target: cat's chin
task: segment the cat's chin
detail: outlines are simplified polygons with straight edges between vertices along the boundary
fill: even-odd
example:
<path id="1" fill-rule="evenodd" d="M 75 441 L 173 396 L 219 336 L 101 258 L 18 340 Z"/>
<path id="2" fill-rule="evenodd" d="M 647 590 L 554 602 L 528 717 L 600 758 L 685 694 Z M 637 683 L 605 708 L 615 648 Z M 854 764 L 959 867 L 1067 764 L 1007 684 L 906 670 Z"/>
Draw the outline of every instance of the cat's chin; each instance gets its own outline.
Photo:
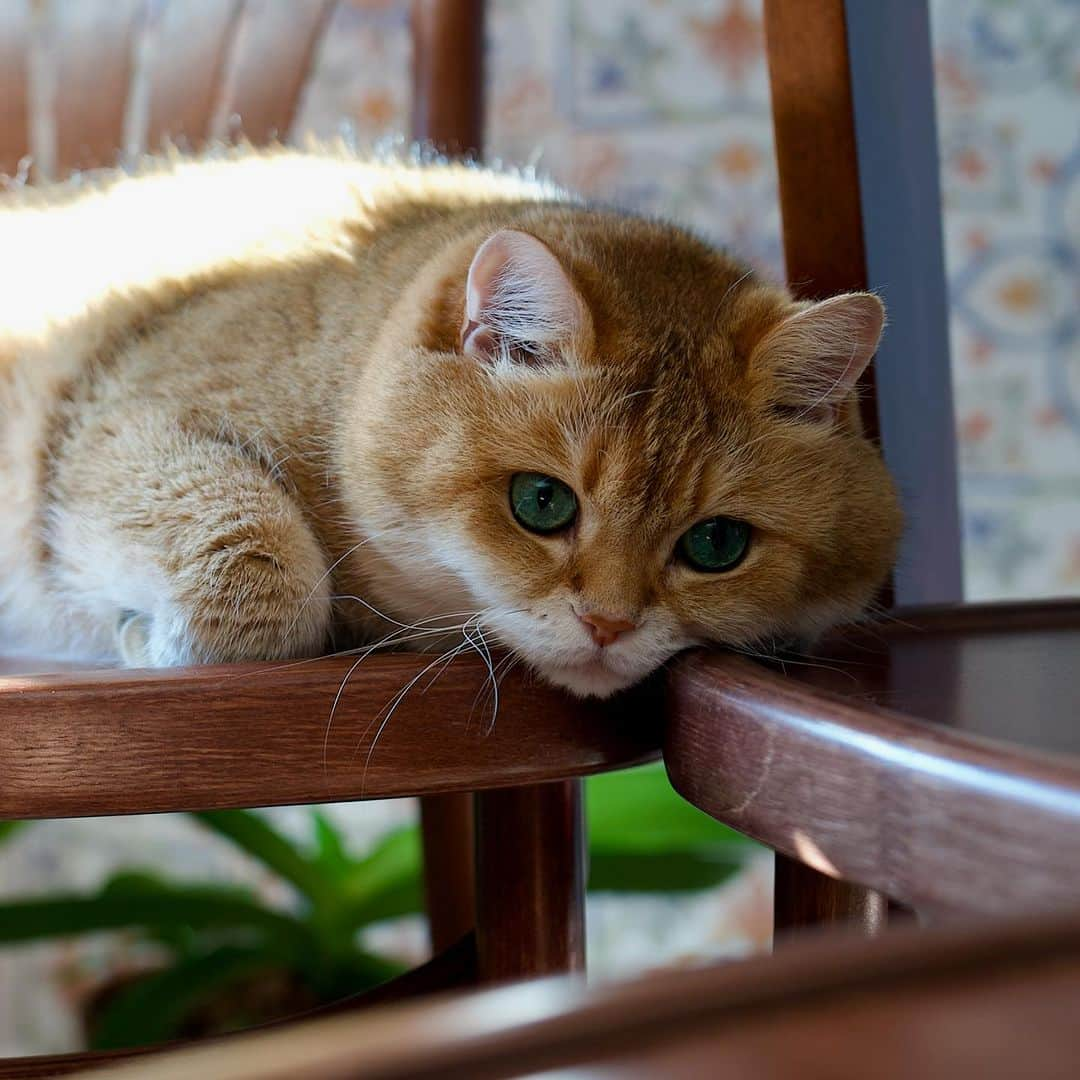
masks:
<path id="1" fill-rule="evenodd" d="M 579 697 L 586 698 L 607 698 L 628 687 L 638 680 L 607 668 L 602 662 L 597 661 L 580 665 L 568 666 L 539 666 L 539 672 L 546 681 Z"/>

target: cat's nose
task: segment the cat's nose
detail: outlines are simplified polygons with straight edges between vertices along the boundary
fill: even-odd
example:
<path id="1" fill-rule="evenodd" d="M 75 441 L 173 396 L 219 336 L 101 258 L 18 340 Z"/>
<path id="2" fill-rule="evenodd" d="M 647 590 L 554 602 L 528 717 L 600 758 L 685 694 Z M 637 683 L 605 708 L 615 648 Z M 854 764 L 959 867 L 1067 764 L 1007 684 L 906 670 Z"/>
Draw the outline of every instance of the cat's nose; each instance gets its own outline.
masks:
<path id="1" fill-rule="evenodd" d="M 587 628 L 594 642 L 601 647 L 605 647 L 614 643 L 620 635 L 636 628 L 636 623 L 627 619 L 612 617 L 597 613 L 592 613 L 577 616 Z"/>

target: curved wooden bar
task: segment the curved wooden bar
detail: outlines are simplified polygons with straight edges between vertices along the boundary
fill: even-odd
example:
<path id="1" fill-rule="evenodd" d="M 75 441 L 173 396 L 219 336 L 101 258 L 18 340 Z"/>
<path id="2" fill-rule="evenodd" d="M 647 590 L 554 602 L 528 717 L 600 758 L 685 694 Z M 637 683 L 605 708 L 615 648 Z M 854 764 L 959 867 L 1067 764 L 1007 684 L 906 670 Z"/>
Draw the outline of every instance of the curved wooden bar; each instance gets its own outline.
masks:
<path id="1" fill-rule="evenodd" d="M 1080 871 L 1080 758 L 1047 756 L 908 717 L 815 688 L 741 658 L 720 654 L 695 654 L 680 660 L 670 676 L 664 756 L 671 781 L 684 797 L 713 816 L 828 875 L 879 890 L 923 913 L 1004 912 L 1075 905 Z"/>
<path id="2" fill-rule="evenodd" d="M 370 990 L 355 994 L 304 1013 L 265 1023 L 245 1030 L 203 1040 L 212 1045 L 227 1045 L 229 1040 L 257 1033 L 289 1028 L 339 1014 L 355 1015 L 358 1011 L 413 1001 L 423 996 L 470 989 L 476 982 L 477 961 L 475 936 L 470 933 L 435 955 L 424 964 Z M 126 1047 L 122 1049 L 28 1056 L 16 1058 L 0 1058 L 0 1080 L 31 1080 L 35 1078 L 55 1077 L 120 1063 L 131 1059 L 163 1054 L 193 1045 L 189 1040 L 177 1042 Z"/>
<path id="3" fill-rule="evenodd" d="M 1078 1043 L 1074 1006 L 1080 987 L 1080 920 L 1070 918 L 921 932 L 909 929 L 870 942 L 831 935 L 797 944 L 777 955 L 695 969 L 655 972 L 637 980 L 590 987 L 580 978 L 553 978 L 376 1011 L 365 1016 L 342 1016 L 227 1038 L 82 1074 L 106 1080 L 178 1080 L 207 1075 L 219 1080 L 337 1080 L 429 1080 L 449 1076 L 480 1078 L 571 1076 L 701 1078 L 828 1076 L 839 1080 L 977 1077 L 1007 1080 L 1020 1076 L 1072 1080 Z M 83 1064 L 102 1066 L 102 1057 L 87 1054 Z M 3 1073 L 8 1076 L 55 1075 L 44 1071 Z"/>
<path id="4" fill-rule="evenodd" d="M 459 659 L 440 672 L 429 655 L 371 655 L 348 681 L 351 658 L 267 665 L 205 667 L 162 671 L 103 671 L 34 676 L 0 676 L 0 818 L 66 817 L 385 798 L 538 784 L 631 765 L 655 758 L 659 745 L 657 694 L 650 687 L 603 704 L 581 702 L 524 676 L 512 674 L 500 683 L 497 720 L 492 724 L 487 667 L 477 659 Z"/>

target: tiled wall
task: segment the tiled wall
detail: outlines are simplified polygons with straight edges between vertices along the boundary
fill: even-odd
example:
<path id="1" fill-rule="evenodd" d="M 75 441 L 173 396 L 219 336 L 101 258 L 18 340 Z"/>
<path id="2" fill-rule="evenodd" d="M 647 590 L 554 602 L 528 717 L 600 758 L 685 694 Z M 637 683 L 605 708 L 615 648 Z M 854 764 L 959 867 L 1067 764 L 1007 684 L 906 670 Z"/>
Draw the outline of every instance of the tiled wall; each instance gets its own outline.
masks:
<path id="1" fill-rule="evenodd" d="M 932 0 L 956 400 L 965 540 L 965 587 L 969 599 L 1080 593 L 1080 30 L 1078 0 Z M 534 161 L 561 181 L 606 199 L 674 215 L 705 230 L 775 275 L 783 272 L 759 0 L 495 0 L 491 3 L 488 153 L 514 163 Z M 361 140 L 402 129 L 407 111 L 405 4 L 399 0 L 364 0 L 341 7 L 320 59 L 320 74 L 295 129 L 331 133 L 346 119 Z"/>
<path id="2" fill-rule="evenodd" d="M 967 587 L 974 597 L 1080 593 L 1080 4 L 1070 0 L 939 0 L 933 4 L 937 59 L 939 134 L 944 176 L 946 248 L 951 290 L 953 369 L 961 459 Z"/>

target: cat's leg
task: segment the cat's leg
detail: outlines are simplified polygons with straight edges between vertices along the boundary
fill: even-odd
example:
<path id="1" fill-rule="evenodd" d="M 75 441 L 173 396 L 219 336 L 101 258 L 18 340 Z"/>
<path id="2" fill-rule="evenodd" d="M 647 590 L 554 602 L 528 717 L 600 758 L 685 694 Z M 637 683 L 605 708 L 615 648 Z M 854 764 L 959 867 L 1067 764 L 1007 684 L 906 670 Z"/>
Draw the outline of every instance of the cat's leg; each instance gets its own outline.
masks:
<path id="1" fill-rule="evenodd" d="M 53 580 L 68 604 L 114 626 L 118 653 L 128 666 L 165 666 L 314 655 L 325 649 L 330 633 L 331 602 L 327 559 L 296 502 L 269 465 L 244 448 L 213 440 L 188 436 L 166 423 L 143 421 L 123 429 L 115 424 L 98 424 L 71 440 L 54 474 L 50 538 Z"/>

